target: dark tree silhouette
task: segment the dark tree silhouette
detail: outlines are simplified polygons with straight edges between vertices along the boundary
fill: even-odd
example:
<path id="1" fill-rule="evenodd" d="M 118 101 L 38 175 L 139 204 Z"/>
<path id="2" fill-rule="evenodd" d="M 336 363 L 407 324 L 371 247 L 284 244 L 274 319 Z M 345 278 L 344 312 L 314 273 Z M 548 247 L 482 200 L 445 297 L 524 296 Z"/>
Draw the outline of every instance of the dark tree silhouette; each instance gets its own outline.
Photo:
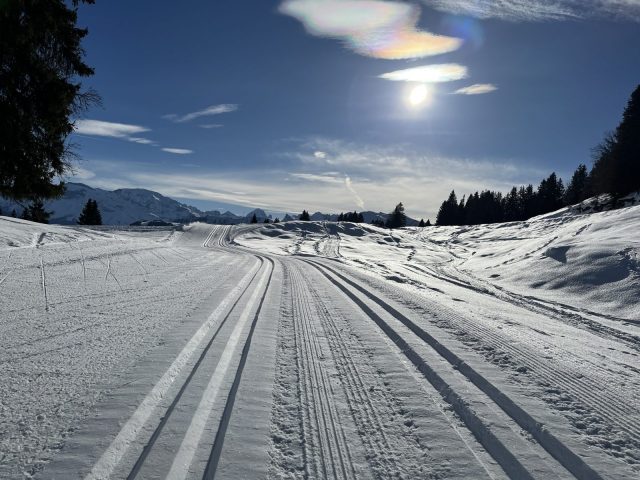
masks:
<path id="1" fill-rule="evenodd" d="M 263 223 L 265 224 L 269 224 L 272 222 L 268 219 L 270 218 L 265 218 Z"/>
<path id="2" fill-rule="evenodd" d="M 4 0 L 0 4 L 0 195 L 15 200 L 30 200 L 34 202 L 61 195 L 64 190 L 64 182 L 57 181 L 70 170 L 71 151 L 66 139 L 73 130 L 72 117 L 82 111 L 90 104 L 98 101 L 97 93 L 83 90 L 77 78 L 91 76 L 94 70 L 84 63 L 81 42 L 88 30 L 76 27 L 78 3 L 94 3 L 94 0 L 59 0 L 37 1 Z"/>
<path id="3" fill-rule="evenodd" d="M 557 177 L 554 171 L 547 179 L 543 179 L 538 188 L 537 195 L 537 210 L 536 214 L 542 214 L 554 211 L 564 206 L 564 198 L 565 192 L 562 180 L 557 178 Z"/>
<path id="4" fill-rule="evenodd" d="M 401 228 L 406 226 L 406 216 L 403 204 L 400 202 L 389 215 L 386 222 L 386 226 L 389 228 Z"/>
<path id="5" fill-rule="evenodd" d="M 591 173 L 592 185 L 595 193 L 612 193 L 616 198 L 640 189 L 640 84 L 632 94 L 625 109 L 622 120 L 614 132 L 607 134 L 602 142 L 594 151 L 594 164 Z"/>
<path id="6" fill-rule="evenodd" d="M 89 198 L 84 207 L 77 221 L 78 225 L 102 225 L 102 219 L 101 214 L 98 207 L 97 201 L 93 200 Z"/>
<path id="7" fill-rule="evenodd" d="M 428 219 L 425 225 L 425 227 L 429 227 L 432 226 L 431 221 L 430 223 L 430 219 Z"/>
<path id="8" fill-rule="evenodd" d="M 299 220 L 304 221 L 310 221 L 310 217 L 309 213 L 305 210 L 303 210 L 299 217 Z"/>
<path id="9" fill-rule="evenodd" d="M 565 194 L 564 201 L 566 205 L 572 205 L 581 202 L 589 197 L 589 174 L 587 168 L 584 164 L 580 164 L 574 173 L 569 184 L 566 189 Z"/>
<path id="10" fill-rule="evenodd" d="M 39 223 L 48 224 L 52 212 L 45 210 L 43 200 L 39 199 L 36 199 L 26 208 L 23 211 L 21 218 L 27 220 Z"/>
<path id="11" fill-rule="evenodd" d="M 277 217 L 276 217 L 273 222 L 275 224 L 280 223 L 280 219 Z"/>
<path id="12" fill-rule="evenodd" d="M 448 199 L 442 203 L 437 216 L 436 223 L 438 225 L 455 225 L 459 224 L 460 220 L 459 215 L 459 206 L 455 192 L 456 191 L 452 191 Z"/>
<path id="13" fill-rule="evenodd" d="M 422 218 L 419 222 L 418 227 L 422 228 L 426 226 L 424 221 Z"/>
<path id="14" fill-rule="evenodd" d="M 253 213 L 253 215 L 250 221 L 251 224 L 255 224 L 259 222 L 258 221 L 257 217 L 255 213 Z"/>

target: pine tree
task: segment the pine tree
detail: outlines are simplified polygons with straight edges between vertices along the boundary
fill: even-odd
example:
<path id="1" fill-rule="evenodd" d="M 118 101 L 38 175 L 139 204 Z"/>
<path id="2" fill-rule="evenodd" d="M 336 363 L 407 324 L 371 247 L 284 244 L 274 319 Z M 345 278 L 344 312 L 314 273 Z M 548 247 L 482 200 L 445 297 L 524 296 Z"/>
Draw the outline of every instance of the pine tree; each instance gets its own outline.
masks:
<path id="1" fill-rule="evenodd" d="M 603 141 L 594 151 L 595 160 L 591 175 L 595 193 L 610 193 L 617 197 L 619 197 L 640 189 L 640 84 L 632 94 L 624 111 L 622 120 L 614 132 L 607 135 Z"/>
<path id="2" fill-rule="evenodd" d="M 69 148 L 66 139 L 74 131 L 72 117 L 99 99 L 93 91 L 83 92 L 79 78 L 92 75 L 94 70 L 84 63 L 81 42 L 88 30 L 76 28 L 78 3 L 94 3 L 94 0 L 57 0 L 35 1 L 5 0 L 0 3 L 0 196 L 16 200 L 30 200 L 34 202 L 62 195 L 65 183 L 57 181 L 71 169 Z"/>
<path id="3" fill-rule="evenodd" d="M 269 219 L 270 218 L 265 218 L 263 223 L 265 224 L 269 224 L 271 223 Z"/>
<path id="4" fill-rule="evenodd" d="M 17 213 L 15 209 L 13 209 L 11 213 L 11 217 L 13 218 L 17 218 Z"/>
<path id="5" fill-rule="evenodd" d="M 303 210 L 299 217 L 299 220 L 304 221 L 310 221 L 310 217 L 309 213 L 305 210 Z"/>
<path id="6" fill-rule="evenodd" d="M 280 219 L 277 217 L 276 217 L 273 222 L 275 224 L 280 223 Z"/>
<path id="7" fill-rule="evenodd" d="M 436 223 L 438 225 L 457 225 L 459 221 L 458 215 L 459 211 L 459 206 L 455 192 L 456 191 L 452 191 L 448 199 L 442 203 L 437 216 Z"/>
<path id="8" fill-rule="evenodd" d="M 45 210 L 44 206 L 44 202 L 40 199 L 36 199 L 29 205 L 23 214 L 23 218 L 34 222 L 39 223 L 48 224 L 52 212 Z"/>
<path id="9" fill-rule="evenodd" d="M 425 227 L 425 223 L 423 219 L 422 218 L 419 222 L 418 227 L 421 228 Z"/>
<path id="10" fill-rule="evenodd" d="M 403 204 L 400 202 L 389 215 L 387 219 L 386 226 L 389 228 L 401 228 L 406 226 L 406 216 Z"/>
<path id="11" fill-rule="evenodd" d="M 564 200 L 566 205 L 573 205 L 581 202 L 589 197 L 589 176 L 587 168 L 584 164 L 580 164 L 575 171 L 565 192 L 565 196 Z"/>
<path id="12" fill-rule="evenodd" d="M 93 200 L 89 198 L 84 207 L 81 213 L 78 218 L 77 223 L 80 225 L 102 225 L 102 220 L 100 210 L 99 212 L 97 201 Z"/>
<path id="13" fill-rule="evenodd" d="M 430 219 L 428 219 L 425 225 L 425 227 L 429 227 L 432 226 L 431 221 L 430 223 Z"/>
<path id="14" fill-rule="evenodd" d="M 253 215 L 250 221 L 251 224 L 255 224 L 258 223 L 258 219 L 257 218 L 256 213 L 253 213 Z"/>

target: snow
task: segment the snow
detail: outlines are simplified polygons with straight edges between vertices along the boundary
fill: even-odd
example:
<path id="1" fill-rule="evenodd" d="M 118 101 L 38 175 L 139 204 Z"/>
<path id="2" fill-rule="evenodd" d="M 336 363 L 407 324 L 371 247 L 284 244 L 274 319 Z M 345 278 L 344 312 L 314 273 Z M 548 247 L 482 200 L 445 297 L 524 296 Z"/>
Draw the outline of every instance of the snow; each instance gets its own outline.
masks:
<path id="1" fill-rule="evenodd" d="M 215 474 L 216 478 L 314 478 L 635 479 L 640 473 L 640 320 L 639 299 L 640 204 L 599 212 L 594 208 L 570 208 L 524 222 L 466 227 L 411 227 L 391 231 L 369 225 L 321 221 L 229 226 L 194 224 L 183 227 L 88 228 L 45 225 L 0 216 L 0 366 L 0 467 L 0 478 L 125 478 L 134 472 L 140 478 L 195 478 Z"/>

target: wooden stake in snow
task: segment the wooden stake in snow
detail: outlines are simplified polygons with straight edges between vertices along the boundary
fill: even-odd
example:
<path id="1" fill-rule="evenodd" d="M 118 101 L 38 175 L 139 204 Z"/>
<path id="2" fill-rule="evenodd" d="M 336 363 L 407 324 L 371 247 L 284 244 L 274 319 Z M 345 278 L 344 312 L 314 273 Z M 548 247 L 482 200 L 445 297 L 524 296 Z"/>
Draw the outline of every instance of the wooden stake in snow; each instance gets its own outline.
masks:
<path id="1" fill-rule="evenodd" d="M 41 276 L 42 286 L 45 302 L 45 311 L 49 310 L 48 302 L 48 298 L 46 286 L 46 280 L 44 264 L 42 258 L 41 259 Z"/>

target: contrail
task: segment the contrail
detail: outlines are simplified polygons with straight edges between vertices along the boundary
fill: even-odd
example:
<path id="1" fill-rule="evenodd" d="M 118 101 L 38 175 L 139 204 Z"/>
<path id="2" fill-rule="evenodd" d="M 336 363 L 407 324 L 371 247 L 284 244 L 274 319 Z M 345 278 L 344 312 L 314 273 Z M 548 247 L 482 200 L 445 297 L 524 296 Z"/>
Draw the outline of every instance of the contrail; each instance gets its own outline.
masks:
<path id="1" fill-rule="evenodd" d="M 346 187 L 351 193 L 353 195 L 357 205 L 360 209 L 364 209 L 364 203 L 362 199 L 357 193 L 353 187 L 352 182 L 349 176 L 345 176 L 345 185 Z"/>

